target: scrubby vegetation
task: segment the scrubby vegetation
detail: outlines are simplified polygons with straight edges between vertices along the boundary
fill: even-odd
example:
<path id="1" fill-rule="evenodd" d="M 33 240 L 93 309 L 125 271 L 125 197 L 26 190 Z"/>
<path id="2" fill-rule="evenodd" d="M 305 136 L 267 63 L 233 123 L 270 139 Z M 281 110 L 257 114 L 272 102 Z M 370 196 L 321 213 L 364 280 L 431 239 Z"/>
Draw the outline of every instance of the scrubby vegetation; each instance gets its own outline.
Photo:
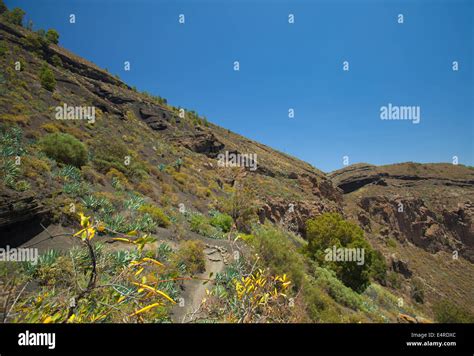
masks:
<path id="1" fill-rule="evenodd" d="M 147 205 L 142 205 L 139 209 L 139 211 L 145 214 L 149 214 L 158 224 L 159 226 L 163 227 L 167 227 L 170 225 L 170 221 L 161 208 L 152 205 L 146 204 Z"/>
<path id="2" fill-rule="evenodd" d="M 62 133 L 53 133 L 45 136 L 40 142 L 41 148 L 46 155 L 60 163 L 73 165 L 74 166 L 79 167 L 86 164 L 87 160 L 87 150 L 84 144 L 74 137 L 68 134 Z"/>
<path id="3" fill-rule="evenodd" d="M 120 238 L 135 246 L 132 250 L 115 253 L 105 253 L 102 245 L 93 242 L 97 235 L 104 231 L 102 225 L 81 214 L 81 229 L 70 237 L 78 239 L 84 247 L 71 250 L 67 256 L 54 251 L 43 254 L 37 264 L 24 263 L 22 273 L 16 272 L 18 278 L 22 278 L 22 283 L 28 284 L 34 281 L 39 284 L 30 294 L 18 302 L 6 316 L 7 320 L 20 322 L 114 322 L 159 322 L 168 320 L 169 305 L 176 303 L 171 296 L 177 292 L 168 283 L 165 288 L 161 288 L 160 279 L 167 279 L 170 271 L 159 261 L 155 259 L 156 253 L 150 250 L 145 251 L 145 246 L 150 241 L 143 236 L 133 241 L 124 238 Z M 7 289 L 16 287 L 15 283 L 8 283 Z M 62 292 L 50 287 L 61 288 Z M 7 272 L 2 268 L 2 274 Z"/>
<path id="4" fill-rule="evenodd" d="M 227 214 L 231 217 L 235 223 L 237 228 L 242 231 L 249 232 L 253 223 L 255 222 L 255 215 L 257 208 L 255 204 L 255 191 L 248 185 L 243 185 L 232 190 L 230 198 L 226 198 L 218 201 L 217 205 L 218 209 Z"/>
<path id="5" fill-rule="evenodd" d="M 200 241 L 190 240 L 182 243 L 181 247 L 176 255 L 176 262 L 179 266 L 184 264 L 187 274 L 194 275 L 205 271 L 205 257 L 203 252 L 204 244 Z"/>
<path id="6" fill-rule="evenodd" d="M 2 16 L 10 23 L 18 26 L 22 26 L 23 20 L 25 13 L 26 12 L 19 8 L 15 8 L 10 11 L 9 11 L 5 8 L 3 8 Z"/>
<path id="7" fill-rule="evenodd" d="M 220 229 L 225 233 L 228 233 L 231 229 L 233 224 L 233 220 L 232 217 L 226 214 L 223 214 L 219 212 L 215 212 L 210 220 L 210 225 L 211 225 Z"/>
<path id="8" fill-rule="evenodd" d="M 41 83 L 42 87 L 49 91 L 53 92 L 56 86 L 56 81 L 54 75 L 52 71 L 47 65 L 43 65 L 40 72 L 39 76 Z"/>
<path id="9" fill-rule="evenodd" d="M 55 44 L 58 44 L 59 40 L 59 34 L 56 30 L 52 29 L 50 29 L 46 32 L 45 37 L 48 42 Z"/>
<path id="10" fill-rule="evenodd" d="M 20 165 L 17 163 L 21 162 L 21 157 L 26 153 L 22 143 L 22 133 L 20 129 L 16 128 L 11 128 L 3 125 L 0 129 L 0 176 L 3 183 L 7 186 L 14 189 L 17 183 L 17 179 L 20 174 Z"/>
<path id="11" fill-rule="evenodd" d="M 435 318 L 437 322 L 444 323 L 474 323 L 474 315 L 453 303 L 453 302 L 446 300 L 441 300 L 434 305 Z"/>

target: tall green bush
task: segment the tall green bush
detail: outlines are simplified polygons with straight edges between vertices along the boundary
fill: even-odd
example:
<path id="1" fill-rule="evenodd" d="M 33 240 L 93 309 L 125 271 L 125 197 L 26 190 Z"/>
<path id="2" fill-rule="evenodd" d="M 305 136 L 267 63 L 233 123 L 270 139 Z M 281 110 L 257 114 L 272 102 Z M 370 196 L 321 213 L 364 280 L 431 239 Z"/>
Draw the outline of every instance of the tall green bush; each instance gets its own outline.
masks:
<path id="1" fill-rule="evenodd" d="M 56 44 L 58 44 L 59 38 L 59 34 L 56 30 L 52 29 L 50 29 L 46 32 L 45 36 L 46 40 L 51 43 Z"/>
<path id="2" fill-rule="evenodd" d="M 42 87 L 49 91 L 53 92 L 56 86 L 56 81 L 54 75 L 54 74 L 51 69 L 50 70 L 46 64 L 42 66 L 42 67 L 39 75 Z"/>
<path id="3" fill-rule="evenodd" d="M 326 213 L 318 217 L 307 221 L 307 236 L 308 244 L 306 249 L 309 255 L 320 265 L 331 269 L 336 272 L 337 277 L 347 286 L 358 292 L 364 291 L 370 282 L 370 276 L 374 272 L 372 266 L 376 258 L 373 250 L 364 237 L 362 229 L 354 224 L 344 220 L 341 215 L 334 213 Z M 364 260 L 361 265 L 356 261 L 339 261 L 335 258 L 329 259 L 327 257 L 329 251 L 333 251 L 334 247 L 337 249 L 361 249 L 364 253 Z M 378 273 L 382 273 L 378 269 L 383 268 L 380 264 L 377 268 Z"/>
<path id="4" fill-rule="evenodd" d="M 229 232 L 232 226 L 233 222 L 233 220 L 231 216 L 226 214 L 218 213 L 211 218 L 210 223 L 212 226 L 220 228 L 225 233 Z"/>

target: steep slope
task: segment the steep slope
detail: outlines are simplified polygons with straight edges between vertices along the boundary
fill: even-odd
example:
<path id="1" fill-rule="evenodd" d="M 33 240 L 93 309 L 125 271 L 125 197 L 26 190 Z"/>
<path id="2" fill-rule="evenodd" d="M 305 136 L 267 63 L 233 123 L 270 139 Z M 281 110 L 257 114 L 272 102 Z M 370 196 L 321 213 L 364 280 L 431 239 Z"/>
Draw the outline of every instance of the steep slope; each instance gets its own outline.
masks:
<path id="1" fill-rule="evenodd" d="M 79 242 L 71 242 L 71 234 L 78 229 L 77 212 L 84 212 L 105 226 L 94 242 L 107 244 L 104 250 L 115 252 L 127 264 L 121 253 L 129 247 L 109 241 L 118 234 L 144 232 L 159 240 L 151 246 L 164 261 L 170 253 L 165 246 L 171 246 L 179 259 L 181 243 L 193 240 L 208 244 L 204 258 L 189 247 L 191 268 L 196 259 L 203 258 L 203 265 L 169 288 L 173 298 L 183 297 L 189 301 L 183 309 L 174 309 L 174 316 L 150 320 L 187 320 L 200 304 L 206 289 L 195 276 L 215 284 L 228 277 L 227 288 L 235 288 L 235 281 L 247 276 L 260 260 L 251 242 L 254 227 L 271 226 L 270 233 L 285 241 L 271 242 L 275 248 L 262 258 L 278 256 L 275 263 L 286 277 L 286 268 L 301 279 L 295 290 L 296 308 L 274 313 L 292 315 L 281 320 L 321 322 L 396 322 L 398 313 L 433 316 L 431 305 L 439 297 L 456 299 L 466 309 L 472 308 L 473 260 L 472 217 L 473 169 L 460 166 L 404 164 L 380 167 L 359 164 L 327 175 L 307 163 L 217 126 L 191 111 L 168 105 L 165 99 L 139 92 L 108 72 L 27 30 L 6 22 L 0 16 L 0 92 L 0 145 L 1 151 L 0 246 L 36 246 L 42 252 L 52 249 L 69 252 Z M 327 212 L 338 212 L 362 226 L 372 245 L 383 253 L 391 268 L 388 281 L 382 286 L 374 281 L 363 295 L 355 293 L 301 252 L 306 243 L 306 221 Z M 45 149 L 45 140 L 57 134 L 64 134 L 85 146 L 80 165 L 68 161 L 69 157 L 55 157 Z M 426 292 L 426 303 L 413 302 L 413 282 L 420 277 Z M 62 108 L 94 110 L 94 118 L 77 115 L 57 117 Z M 222 166 L 222 156 L 250 156 L 244 164 Z M 210 245 L 227 248 L 217 261 L 208 250 Z M 170 260 L 172 277 L 182 273 L 183 263 Z M 251 269 L 243 269 L 237 256 L 247 258 Z M 44 81 L 48 71 L 54 79 L 53 89 Z M 459 259 L 451 259 L 453 251 L 458 251 Z M 396 298 L 405 298 L 404 306 Z"/>
<path id="2" fill-rule="evenodd" d="M 191 112 L 180 113 L 179 109 L 168 105 L 160 98 L 137 92 L 106 71 L 54 44 L 40 45 L 29 31 L 1 21 L 0 32 L 8 49 L 2 60 L 5 65 L 5 94 L 1 99 L 1 121 L 20 124 L 26 137 L 36 139 L 50 132 L 67 132 L 78 138 L 93 150 L 100 150 L 100 145 L 111 145 L 117 143 L 116 147 L 111 147 L 109 151 L 123 151 L 131 160 L 128 178 L 131 183 L 156 195 L 163 191 L 161 181 L 174 193 L 172 199 L 175 206 L 181 204 L 204 212 L 216 197 L 223 196 L 236 184 L 252 186 L 261 207 L 260 220 L 280 221 L 288 210 L 288 204 L 293 202 L 295 214 L 287 219 L 296 226 L 296 230 L 304 231 L 304 220 L 311 215 L 324 211 L 339 210 L 341 195 L 324 174 L 308 164 L 209 123 Z M 223 168 L 218 166 L 217 154 L 225 152 L 256 155 L 258 162 L 257 168 L 254 172 L 249 167 Z M 90 123 L 86 120 L 55 120 L 55 108 L 64 105 L 68 107 L 94 107 L 96 111 L 95 123 Z M 56 79 L 56 87 L 53 93 L 42 88 L 38 76 L 44 61 L 53 72 Z M 42 199 L 49 197 L 56 187 L 54 182 L 41 182 L 33 180 L 31 188 Z M 93 166 L 96 181 L 104 182 L 104 187 L 110 187 L 105 178 L 109 167 Z M 161 164 L 169 167 L 180 161 L 184 161 L 180 172 L 174 172 L 174 176 L 158 170 Z M 15 62 L 21 58 L 22 70 L 15 71 Z M 139 167 L 139 172 L 133 172 L 134 166 Z"/>

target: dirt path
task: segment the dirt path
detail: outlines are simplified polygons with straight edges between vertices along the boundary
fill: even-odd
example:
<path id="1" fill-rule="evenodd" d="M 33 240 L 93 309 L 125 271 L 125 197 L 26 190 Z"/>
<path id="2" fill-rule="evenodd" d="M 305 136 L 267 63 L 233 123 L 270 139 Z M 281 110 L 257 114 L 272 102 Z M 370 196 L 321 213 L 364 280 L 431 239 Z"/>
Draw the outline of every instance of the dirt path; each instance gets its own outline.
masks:
<path id="1" fill-rule="evenodd" d="M 201 307 L 202 301 L 206 295 L 206 289 L 210 289 L 213 285 L 213 281 L 203 284 L 204 280 L 193 280 L 185 281 L 183 284 L 184 291 L 181 295 L 182 301 L 181 305 L 178 304 L 173 310 L 173 315 L 172 320 L 176 323 L 188 323 L 193 321 L 202 316 Z M 204 251 L 206 258 L 205 266 L 206 270 L 202 273 L 197 275 L 196 277 L 203 278 L 208 278 L 212 272 L 211 280 L 214 280 L 217 273 L 222 272 L 225 268 L 227 262 L 230 262 L 231 257 L 229 248 L 229 244 L 225 241 L 220 240 L 218 245 L 214 239 L 213 243 L 207 243 Z"/>

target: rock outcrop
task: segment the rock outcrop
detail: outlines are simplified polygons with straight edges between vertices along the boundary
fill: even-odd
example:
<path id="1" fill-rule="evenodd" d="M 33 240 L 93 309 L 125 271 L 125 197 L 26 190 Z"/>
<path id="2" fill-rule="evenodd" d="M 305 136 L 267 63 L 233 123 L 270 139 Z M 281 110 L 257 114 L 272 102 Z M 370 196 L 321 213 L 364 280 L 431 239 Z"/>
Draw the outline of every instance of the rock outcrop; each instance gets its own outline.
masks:
<path id="1" fill-rule="evenodd" d="M 473 205 L 471 202 L 474 197 L 474 171 L 466 167 L 445 164 L 423 165 L 407 163 L 395 165 L 378 167 L 362 164 L 349 167 L 329 174 L 335 184 L 344 191 L 344 199 L 347 205 L 353 208 L 352 215 L 362 228 L 369 234 L 374 233 L 375 226 L 379 236 L 386 238 L 391 237 L 402 243 L 411 243 L 431 253 L 442 251 L 456 253 L 474 263 Z"/>
<path id="2" fill-rule="evenodd" d="M 217 138 L 212 132 L 205 130 L 201 128 L 195 134 L 182 137 L 176 140 L 178 143 L 190 150 L 197 153 L 203 154 L 210 158 L 216 158 L 219 153 L 224 149 L 225 145 L 217 139 Z"/>
<path id="3" fill-rule="evenodd" d="M 356 191 L 361 188 L 368 185 L 374 185 L 387 186 L 392 185 L 409 187 L 414 185 L 415 183 L 464 187 L 469 188 L 474 186 L 474 172 L 451 165 L 444 165 L 444 168 L 448 167 L 465 172 L 466 174 L 457 175 L 453 177 L 449 177 L 449 169 L 445 169 L 446 175 L 441 169 L 435 170 L 428 169 L 426 165 L 410 163 L 384 166 L 376 166 L 364 164 L 356 164 L 330 173 L 329 176 L 336 185 L 346 194 Z"/>
<path id="4" fill-rule="evenodd" d="M 39 223 L 47 216 L 48 211 L 33 195 L 19 193 L 8 190 L 0 193 L 0 246 L 4 246 L 9 245 L 13 247 L 17 246 L 31 238 L 41 231 Z"/>

